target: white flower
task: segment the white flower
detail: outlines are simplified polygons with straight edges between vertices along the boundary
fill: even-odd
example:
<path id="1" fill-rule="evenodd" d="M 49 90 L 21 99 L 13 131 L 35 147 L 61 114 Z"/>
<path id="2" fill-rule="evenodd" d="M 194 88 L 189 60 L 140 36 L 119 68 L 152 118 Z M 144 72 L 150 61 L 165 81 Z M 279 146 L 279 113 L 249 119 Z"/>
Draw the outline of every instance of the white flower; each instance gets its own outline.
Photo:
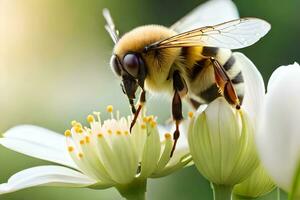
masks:
<path id="1" fill-rule="evenodd" d="M 208 180 L 217 185 L 232 186 L 245 180 L 255 169 L 258 165 L 258 158 L 256 153 L 254 136 L 258 121 L 257 117 L 262 105 L 264 93 L 264 84 L 261 76 L 252 62 L 241 53 L 234 53 L 236 60 L 240 62 L 241 69 L 243 73 L 245 84 L 245 95 L 241 110 L 237 110 L 232 106 L 227 103 L 223 97 L 216 99 L 205 108 L 201 108 L 195 118 L 191 122 L 188 133 L 188 140 L 192 157 L 197 168 Z"/>
<path id="2" fill-rule="evenodd" d="M 300 183 L 300 177 L 297 181 L 293 179 L 296 175 L 296 171 L 298 170 L 298 176 L 300 176 L 300 126 L 299 128 L 300 120 L 300 68 L 299 64 L 295 63 L 292 65 L 279 67 L 272 75 L 269 81 L 268 86 L 267 93 L 265 97 L 264 108 L 262 114 L 262 122 L 260 128 L 260 133 L 257 138 L 258 150 L 263 163 L 276 184 L 287 192 L 291 192 L 293 183 L 298 181 Z M 300 187 L 298 183 L 297 193 L 300 195 Z"/>
<path id="3" fill-rule="evenodd" d="M 18 126 L 8 130 L 0 140 L 0 144 L 12 150 L 34 157 L 65 165 L 66 167 L 53 165 L 49 166 L 42 166 L 26 169 L 13 175 L 7 182 L 0 185 L 0 194 L 7 193 L 26 188 L 36 186 L 60 186 L 100 188 L 116 187 L 123 196 L 125 187 L 131 184 L 141 183 L 145 184 L 146 178 L 164 176 L 183 167 L 191 161 L 191 157 L 183 135 L 179 140 L 179 144 L 172 158 L 169 158 L 173 143 L 172 136 L 168 133 L 159 133 L 156 125 L 155 118 L 151 116 L 138 119 L 131 133 L 129 133 L 129 126 L 131 121 L 131 117 L 125 118 L 114 118 L 112 111 L 112 107 L 108 106 L 108 110 L 112 115 L 111 119 L 106 120 L 102 123 L 100 119 L 99 113 L 95 113 L 95 118 L 92 114 L 86 118 L 90 124 L 90 128 L 84 127 L 78 122 L 72 122 L 72 129 L 65 131 L 65 137 L 61 135 L 46 129 L 29 125 Z"/>

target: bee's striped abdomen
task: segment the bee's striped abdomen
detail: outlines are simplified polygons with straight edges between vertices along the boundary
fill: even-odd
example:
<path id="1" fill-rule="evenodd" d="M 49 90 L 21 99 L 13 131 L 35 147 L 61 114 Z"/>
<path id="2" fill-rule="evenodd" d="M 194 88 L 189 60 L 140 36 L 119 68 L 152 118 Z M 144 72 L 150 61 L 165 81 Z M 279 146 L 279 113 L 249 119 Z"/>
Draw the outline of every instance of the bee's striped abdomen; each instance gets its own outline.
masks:
<path id="1" fill-rule="evenodd" d="M 242 72 L 241 72 L 238 60 L 233 56 L 231 51 L 227 49 L 222 49 L 211 47 L 203 47 L 198 53 L 202 55 L 202 58 L 195 60 L 189 70 L 190 74 L 190 84 L 191 98 L 201 103 L 208 103 L 212 101 L 221 95 L 218 87 L 215 80 L 214 69 L 211 62 L 207 57 L 213 57 L 222 65 L 231 81 L 239 99 L 241 104 L 244 96 L 244 81 Z"/>
<path id="2" fill-rule="evenodd" d="M 199 76 L 202 71 L 203 70 L 205 65 L 207 64 L 208 60 L 204 59 L 200 60 L 196 61 L 196 62 L 193 66 L 191 74 L 191 79 L 193 80 L 197 78 L 197 76 Z"/>

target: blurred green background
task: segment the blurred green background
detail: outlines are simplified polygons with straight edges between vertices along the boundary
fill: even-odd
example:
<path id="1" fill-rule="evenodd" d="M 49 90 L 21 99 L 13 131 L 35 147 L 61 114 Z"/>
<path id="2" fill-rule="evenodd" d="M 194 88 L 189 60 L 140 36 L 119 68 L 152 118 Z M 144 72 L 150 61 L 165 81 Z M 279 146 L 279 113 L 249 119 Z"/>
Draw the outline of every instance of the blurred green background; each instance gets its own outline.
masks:
<path id="1" fill-rule="evenodd" d="M 70 126 L 70 121 L 74 119 L 84 121 L 87 114 L 95 110 L 104 111 L 107 104 L 112 104 L 124 114 L 129 114 L 127 100 L 121 92 L 118 80 L 113 75 L 108 64 L 113 45 L 109 37 L 104 30 L 104 21 L 101 15 L 101 10 L 105 7 L 110 9 L 119 30 L 123 33 L 137 26 L 147 24 L 162 24 L 168 26 L 205 0 L 196 0 L 177 1 L 169 0 L 124 0 L 88 0 L 0 0 L 0 120 L 0 131 L 3 132 L 14 125 L 27 123 L 42 126 L 62 133 L 66 129 Z M 272 71 L 280 65 L 293 63 L 300 60 L 299 48 L 300 42 L 299 10 L 300 6 L 300 0 L 245 0 L 235 1 L 241 16 L 253 16 L 265 19 L 272 24 L 272 31 L 258 43 L 241 51 L 245 53 L 257 66 L 267 81 Z M 187 199 L 200 199 L 207 200 L 212 198 L 212 193 L 208 182 L 204 180 L 194 167 L 190 167 L 165 178 L 150 180 L 148 187 L 148 197 L 152 200 L 172 199 L 176 200 Z M 11 194 L 0 196 L 4 200 L 54 200 L 68 199 L 79 200 L 120 199 L 119 194 L 113 189 L 98 191 L 87 189 L 46 188 L 31 188 Z M 33 166 L 50 163 L 27 157 L 0 147 L 0 182 L 6 182 L 9 176 L 20 170 Z M 150 97 L 149 106 L 152 113 L 159 115 L 161 121 L 166 120 L 170 114 L 168 98 L 162 100 L 156 97 Z M 261 199 L 276 199 L 276 191 Z M 154 105 L 158 100 L 163 104 L 158 108 Z"/>

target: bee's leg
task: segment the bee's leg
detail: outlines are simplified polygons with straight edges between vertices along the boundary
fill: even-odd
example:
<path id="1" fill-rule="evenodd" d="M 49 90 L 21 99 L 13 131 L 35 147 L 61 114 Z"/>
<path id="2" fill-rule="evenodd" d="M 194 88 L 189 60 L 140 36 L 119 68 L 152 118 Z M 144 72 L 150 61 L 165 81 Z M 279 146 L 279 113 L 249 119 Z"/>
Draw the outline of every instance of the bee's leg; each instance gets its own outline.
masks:
<path id="1" fill-rule="evenodd" d="M 189 100 L 189 102 L 193 109 L 197 110 L 202 104 L 196 100 L 190 97 Z"/>
<path id="2" fill-rule="evenodd" d="M 132 129 L 135 124 L 139 114 L 142 108 L 146 101 L 146 94 L 145 90 L 142 90 L 141 94 L 140 95 L 139 104 L 137 110 L 136 109 L 134 113 L 133 111 L 134 117 L 131 123 L 130 128 L 130 133 Z M 133 107 L 135 106 L 132 103 Z"/>
<path id="3" fill-rule="evenodd" d="M 172 115 L 173 119 L 175 122 L 176 128 L 173 134 L 173 138 L 174 142 L 171 152 L 170 156 L 171 158 L 175 150 L 178 139 L 180 135 L 179 126 L 180 123 L 183 118 L 182 111 L 182 104 L 181 97 L 187 93 L 187 87 L 182 77 L 180 76 L 179 71 L 175 71 L 173 75 L 173 82 L 174 94 L 172 102 Z"/>
<path id="4" fill-rule="evenodd" d="M 210 59 L 213 65 L 215 74 L 215 79 L 216 83 L 218 86 L 222 95 L 224 96 L 228 103 L 229 103 L 235 106 L 237 108 L 235 109 L 240 109 L 240 101 L 235 90 L 231 81 L 227 74 L 225 69 L 223 67 L 214 57 L 210 57 Z"/>

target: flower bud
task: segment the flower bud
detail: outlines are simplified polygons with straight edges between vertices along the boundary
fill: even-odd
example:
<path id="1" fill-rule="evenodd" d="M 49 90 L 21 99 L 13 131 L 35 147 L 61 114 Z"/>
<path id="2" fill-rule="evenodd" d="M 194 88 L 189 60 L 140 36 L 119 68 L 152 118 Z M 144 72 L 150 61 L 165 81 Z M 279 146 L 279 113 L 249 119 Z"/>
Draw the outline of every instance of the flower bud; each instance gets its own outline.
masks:
<path id="1" fill-rule="evenodd" d="M 258 160 L 255 149 L 253 127 L 252 123 L 243 109 L 239 110 L 236 109 L 227 103 L 224 98 L 218 98 L 208 105 L 206 109 L 202 112 L 198 113 L 196 117 L 191 122 L 189 127 L 188 140 L 190 147 L 190 151 L 196 166 L 200 173 L 213 183 L 219 185 L 223 185 L 232 186 L 241 182 L 248 178 L 258 165 Z"/>

